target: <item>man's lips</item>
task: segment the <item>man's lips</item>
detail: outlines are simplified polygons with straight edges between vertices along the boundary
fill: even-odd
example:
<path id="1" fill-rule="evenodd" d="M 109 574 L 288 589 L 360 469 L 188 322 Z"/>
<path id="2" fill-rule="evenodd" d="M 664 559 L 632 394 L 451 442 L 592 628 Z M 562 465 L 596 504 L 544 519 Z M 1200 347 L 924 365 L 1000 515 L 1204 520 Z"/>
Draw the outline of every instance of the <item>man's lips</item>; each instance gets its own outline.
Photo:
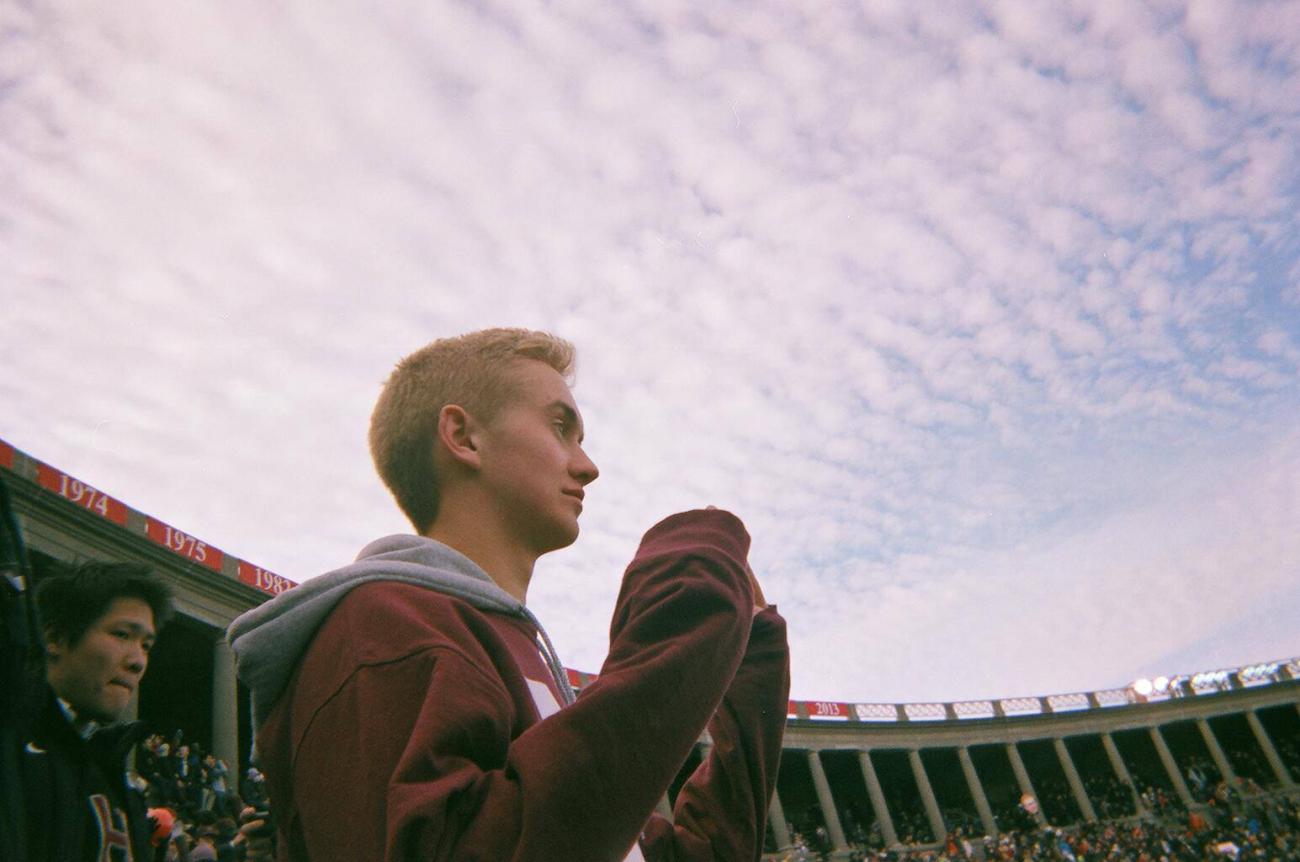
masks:
<path id="1" fill-rule="evenodd" d="M 576 498 L 579 502 L 583 501 L 585 495 L 584 491 L 580 490 L 570 490 L 562 492 L 566 495 Z"/>
<path id="2" fill-rule="evenodd" d="M 123 687 L 129 692 L 133 692 L 135 687 L 133 682 L 118 679 L 114 679 L 108 684 Z"/>

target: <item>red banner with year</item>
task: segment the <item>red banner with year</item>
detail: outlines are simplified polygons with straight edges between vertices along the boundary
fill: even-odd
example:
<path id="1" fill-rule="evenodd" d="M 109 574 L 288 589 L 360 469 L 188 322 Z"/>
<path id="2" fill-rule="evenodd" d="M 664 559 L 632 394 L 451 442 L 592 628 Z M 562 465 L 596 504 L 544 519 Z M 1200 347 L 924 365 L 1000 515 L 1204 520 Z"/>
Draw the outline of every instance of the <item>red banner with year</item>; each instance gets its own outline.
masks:
<path id="1" fill-rule="evenodd" d="M 127 520 L 127 509 L 123 503 L 72 477 L 43 463 L 38 463 L 37 482 L 43 487 L 86 509 L 120 525 L 125 525 Z"/>
<path id="2" fill-rule="evenodd" d="M 241 560 L 239 564 L 239 581 L 274 596 L 297 585 L 296 583 L 288 579 Z"/>
<path id="3" fill-rule="evenodd" d="M 221 571 L 224 554 L 218 549 L 208 545 L 187 534 L 149 516 L 146 525 L 146 533 L 150 539 L 183 557 L 218 572 Z"/>
<path id="4" fill-rule="evenodd" d="M 818 719 L 849 719 L 851 715 L 850 705 L 846 703 L 830 702 L 805 702 L 804 704 L 809 718 Z"/>

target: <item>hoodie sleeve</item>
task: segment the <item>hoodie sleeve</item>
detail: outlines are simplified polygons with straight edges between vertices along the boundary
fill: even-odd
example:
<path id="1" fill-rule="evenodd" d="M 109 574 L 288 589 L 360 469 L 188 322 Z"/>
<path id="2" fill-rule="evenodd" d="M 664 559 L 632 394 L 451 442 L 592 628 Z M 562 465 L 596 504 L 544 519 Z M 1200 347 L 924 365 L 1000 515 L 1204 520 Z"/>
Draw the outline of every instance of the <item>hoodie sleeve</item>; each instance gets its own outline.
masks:
<path id="1" fill-rule="evenodd" d="M 688 860 L 756 860 L 761 857 L 766 827 L 767 812 L 775 786 L 788 707 L 789 661 L 785 622 L 771 605 L 755 616 L 744 658 L 720 706 L 707 727 L 713 744 L 707 755 L 683 787 L 675 802 L 673 823 L 655 814 L 643 833 L 642 847 L 648 862 L 684 862 Z"/>
<path id="2" fill-rule="evenodd" d="M 743 564 L 750 540 L 738 518 L 711 509 L 673 516 L 649 530 L 625 575 L 611 628 L 610 654 L 600 674 L 573 704 L 523 730 L 501 675 L 472 650 L 451 645 L 415 650 L 400 659 L 362 667 L 311 718 L 291 766 L 297 801 L 285 838 L 306 857 L 405 860 L 508 860 L 617 862 L 631 851 L 655 806 L 711 718 L 718 744 L 718 764 L 692 782 L 686 795 L 707 813 L 680 837 L 655 834 L 652 846 L 693 845 L 712 839 L 707 820 L 727 817 L 733 804 L 747 837 L 726 837 L 717 844 L 721 857 L 741 859 L 721 847 L 760 847 L 767 792 L 775 772 L 772 749 L 779 754 L 780 736 L 769 720 L 754 726 L 754 715 L 777 701 L 771 681 L 752 679 L 783 667 L 784 630 L 773 610 L 754 618 L 752 591 Z M 384 823 L 385 835 L 364 836 L 368 823 Z M 680 851 L 659 858 L 705 858 Z"/>

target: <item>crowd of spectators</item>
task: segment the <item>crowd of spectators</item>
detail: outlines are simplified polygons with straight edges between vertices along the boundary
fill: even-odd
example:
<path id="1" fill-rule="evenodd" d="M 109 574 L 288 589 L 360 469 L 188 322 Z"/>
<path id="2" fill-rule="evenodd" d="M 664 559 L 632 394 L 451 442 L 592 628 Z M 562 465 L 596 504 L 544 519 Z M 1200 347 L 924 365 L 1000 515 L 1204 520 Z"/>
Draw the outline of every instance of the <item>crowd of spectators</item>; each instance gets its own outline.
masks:
<path id="1" fill-rule="evenodd" d="M 1082 814 L 1068 782 L 1064 778 L 1048 777 L 1039 777 L 1034 779 L 1034 785 L 1040 806 L 1049 822 L 1060 823 L 1076 822 L 1082 818 Z"/>
<path id="2" fill-rule="evenodd" d="M 238 862 L 246 858 L 246 849 L 239 825 L 268 808 L 265 779 L 257 769 L 251 768 L 237 781 L 228 764 L 196 742 L 189 741 L 178 731 L 170 737 L 152 734 L 135 748 L 135 770 L 130 775 L 130 782 L 144 797 L 155 832 L 155 845 L 161 848 L 160 858 L 182 862 Z"/>
<path id="3" fill-rule="evenodd" d="M 923 843 L 935 840 L 929 821 L 922 810 L 914 809 L 901 811 L 893 818 L 896 833 L 900 841 L 905 844 Z"/>
<path id="4" fill-rule="evenodd" d="M 1240 800 L 1231 808 L 1184 810 L 1182 817 L 1159 817 L 1120 821 L 1100 821 L 1069 829 L 1047 829 L 1012 832 L 984 844 L 979 855 L 988 860 L 1057 860 L 1061 862 L 1106 862 L 1110 860 L 1133 860 L 1137 862 L 1188 862 L 1226 859 L 1236 862 L 1300 859 L 1300 810 L 1295 801 L 1279 795 L 1262 795 Z M 942 853 L 905 853 L 895 857 L 901 862 L 925 862 L 943 857 L 950 859 L 961 858 Z"/>
<path id="5" fill-rule="evenodd" d="M 1141 807 L 1145 810 L 1153 813 L 1156 817 L 1166 819 L 1182 817 L 1186 812 L 1186 807 L 1179 795 L 1170 788 L 1144 780 L 1136 777 L 1135 782 Z"/>
<path id="6" fill-rule="evenodd" d="M 1007 812 L 1006 820 L 1016 822 L 1013 828 L 1001 828 L 997 839 L 976 838 L 963 826 L 949 833 L 939 848 L 892 850 L 882 847 L 879 841 L 854 846 L 848 858 L 856 862 L 1111 862 L 1300 862 L 1300 801 L 1286 794 L 1257 791 L 1252 794 L 1235 790 L 1221 803 L 1212 793 L 1208 802 L 1188 808 L 1171 806 L 1162 811 L 1150 808 L 1141 816 L 1099 817 L 1099 821 L 1060 828 L 1040 825 L 1030 813 L 1021 809 L 1018 818 Z M 830 858 L 829 849 L 799 842 L 780 857 L 783 862 L 799 862 Z"/>
<path id="7" fill-rule="evenodd" d="M 1272 783 L 1276 780 L 1276 776 L 1268 765 L 1263 753 L 1258 748 L 1228 747 L 1225 753 L 1237 776 L 1243 779 L 1252 781 L 1258 784 L 1267 784 Z"/>
<path id="8" fill-rule="evenodd" d="M 827 858 L 832 849 L 832 842 L 820 810 L 815 807 L 811 807 L 800 813 L 794 815 L 788 822 L 793 847 L 808 859 L 818 859 Z"/>
<path id="9" fill-rule="evenodd" d="M 1057 862 L 1255 862 L 1300 862 L 1300 805 L 1289 796 L 1267 794 L 1253 776 L 1270 774 L 1254 752 L 1231 751 L 1236 781 L 1226 781 L 1210 757 L 1194 757 L 1185 763 L 1184 776 L 1194 804 L 1190 810 L 1171 789 L 1137 778 L 1133 786 L 1113 776 L 1084 779 L 1085 788 L 1099 821 L 1062 828 L 1041 825 L 1032 811 L 1013 801 L 993 811 L 1000 832 L 997 840 L 976 838 L 983 831 L 970 812 L 943 811 L 948 833 L 940 848 L 898 851 L 885 848 L 878 824 L 845 813 L 843 824 L 853 862 L 1025 862 L 1036 859 Z M 179 731 L 171 736 L 153 735 L 138 746 L 132 782 L 143 794 L 160 828 L 176 839 L 168 847 L 165 859 L 180 862 L 238 862 L 245 858 L 237 823 L 268 806 L 264 776 L 252 767 L 236 780 L 227 764 L 196 742 L 187 742 Z M 814 806 L 790 820 L 793 845 L 781 858 L 793 862 L 830 858 L 833 847 L 819 809 Z M 1053 824 L 1083 820 L 1068 784 L 1048 778 L 1035 782 L 1044 814 Z M 894 827 L 903 846 L 935 842 L 927 819 L 921 811 L 895 814 Z M 1286 768 L 1300 778 L 1300 750 L 1288 741 L 1278 749 Z"/>
<path id="10" fill-rule="evenodd" d="M 1095 776 L 1083 779 L 1085 791 L 1099 820 L 1113 819 L 1132 816 L 1137 813 L 1135 805 L 1136 795 L 1135 788 L 1131 784 L 1121 780 L 1113 775 L 1103 777 Z"/>
<path id="11" fill-rule="evenodd" d="M 886 848 L 877 823 L 848 811 L 841 814 L 851 862 L 1021 862 L 1046 859 L 1055 862 L 1216 862 L 1227 859 L 1231 862 L 1300 862 L 1300 799 L 1283 792 L 1263 756 L 1251 750 L 1227 750 L 1235 775 L 1226 780 L 1209 756 L 1194 756 L 1183 763 L 1183 773 L 1192 801 L 1190 808 L 1173 789 L 1136 776 L 1132 785 L 1114 776 L 1085 778 L 1084 787 L 1098 820 L 1086 824 L 1068 783 L 1050 778 L 1035 779 L 1039 799 L 1027 806 L 1012 799 L 993 811 L 999 834 L 996 840 L 983 839 L 981 826 L 969 811 L 942 811 L 948 833 L 942 842 L 935 842 L 923 812 L 895 812 L 893 822 L 901 845 L 930 844 L 930 849 L 892 850 Z M 785 862 L 832 858 L 832 848 L 818 809 L 813 807 L 791 822 L 793 846 L 779 857 Z M 1277 748 L 1284 767 L 1300 779 L 1300 750 L 1288 739 Z M 1043 824 L 1037 814 L 1038 803 L 1048 824 L 1073 824 L 1062 828 Z"/>

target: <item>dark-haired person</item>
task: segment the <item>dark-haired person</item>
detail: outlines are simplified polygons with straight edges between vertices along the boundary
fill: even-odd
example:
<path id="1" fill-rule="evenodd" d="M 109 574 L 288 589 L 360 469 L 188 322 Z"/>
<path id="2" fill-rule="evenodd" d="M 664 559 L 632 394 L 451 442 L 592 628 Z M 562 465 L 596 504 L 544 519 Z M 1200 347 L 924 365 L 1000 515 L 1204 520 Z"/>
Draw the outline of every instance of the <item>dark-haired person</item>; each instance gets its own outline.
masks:
<path id="1" fill-rule="evenodd" d="M 20 768 L 27 828 L 26 841 L 29 860 L 131 860 L 143 862 L 153 857 L 142 799 L 126 785 L 126 757 L 134 743 L 143 736 L 141 723 L 123 723 L 147 665 L 157 631 L 173 613 L 171 591 L 143 565 L 95 562 L 68 565 L 47 559 L 42 563 L 36 600 L 46 647 L 45 670 L 49 689 L 21 738 Z"/>
<path id="2" fill-rule="evenodd" d="M 258 744 L 279 829 L 281 860 L 616 862 L 620 860 L 758 860 L 776 774 L 787 707 L 788 659 L 784 620 L 768 605 L 747 562 L 750 537 L 738 517 L 704 508 L 675 515 L 650 528 L 624 577 L 610 628 L 610 653 L 598 677 L 575 699 L 561 662 L 525 600 L 537 558 L 575 542 L 586 491 L 599 472 L 583 449 L 584 423 L 566 381 L 575 357 L 570 343 L 544 333 L 499 328 L 434 342 L 401 361 L 382 391 L 370 425 L 375 464 L 417 532 L 371 542 L 354 564 L 296 587 L 238 619 L 229 630 L 241 677 L 252 689 Z M 706 728 L 714 745 L 680 792 L 672 821 L 652 812 Z"/>

